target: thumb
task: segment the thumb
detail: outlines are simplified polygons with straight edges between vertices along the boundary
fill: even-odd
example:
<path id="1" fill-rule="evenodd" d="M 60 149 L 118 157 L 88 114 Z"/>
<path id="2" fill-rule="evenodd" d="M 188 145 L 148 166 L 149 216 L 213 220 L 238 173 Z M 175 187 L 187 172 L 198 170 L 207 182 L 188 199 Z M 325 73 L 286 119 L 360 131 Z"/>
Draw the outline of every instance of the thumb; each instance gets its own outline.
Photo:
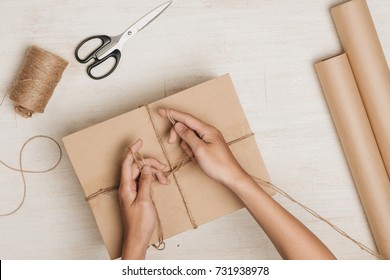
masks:
<path id="1" fill-rule="evenodd" d="M 175 130 L 182 140 L 188 144 L 192 150 L 193 151 L 195 152 L 196 149 L 204 143 L 195 133 L 192 129 L 188 128 L 187 126 L 180 122 L 177 122 L 174 127 Z"/>
<path id="2" fill-rule="evenodd" d="M 145 165 L 142 169 L 138 184 L 138 191 L 137 198 L 146 201 L 151 200 L 151 185 L 153 180 L 151 168 L 149 166 Z"/>

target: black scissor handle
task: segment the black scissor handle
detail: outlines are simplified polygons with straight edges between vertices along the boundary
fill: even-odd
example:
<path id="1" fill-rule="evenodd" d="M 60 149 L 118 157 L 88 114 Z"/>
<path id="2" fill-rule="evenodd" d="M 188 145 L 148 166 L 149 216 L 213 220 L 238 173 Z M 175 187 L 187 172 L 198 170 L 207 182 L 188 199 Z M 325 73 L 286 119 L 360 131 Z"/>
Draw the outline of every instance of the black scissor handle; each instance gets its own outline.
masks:
<path id="1" fill-rule="evenodd" d="M 116 68 L 119 63 L 121 56 L 121 52 L 117 49 L 102 59 L 95 58 L 95 62 L 88 66 L 87 68 L 87 72 L 90 78 L 97 80 L 102 79 L 110 75 Z M 111 57 L 114 57 L 115 59 L 115 63 L 111 70 L 110 70 L 106 73 L 100 76 L 94 76 L 92 73 L 92 69 L 98 66 L 102 63 L 104 62 Z"/>
<path id="2" fill-rule="evenodd" d="M 75 51 L 75 56 L 78 62 L 82 63 L 86 63 L 90 61 L 90 60 L 94 58 L 96 59 L 97 57 L 96 55 L 100 50 L 111 42 L 111 38 L 109 36 L 105 35 L 95 35 L 97 36 L 92 36 L 87 38 L 81 42 L 80 43 L 77 47 Z M 100 39 L 102 43 L 98 48 L 93 51 L 87 56 L 84 58 L 80 58 L 79 53 L 80 48 L 86 43 L 91 40 L 93 40 L 94 39 Z"/>

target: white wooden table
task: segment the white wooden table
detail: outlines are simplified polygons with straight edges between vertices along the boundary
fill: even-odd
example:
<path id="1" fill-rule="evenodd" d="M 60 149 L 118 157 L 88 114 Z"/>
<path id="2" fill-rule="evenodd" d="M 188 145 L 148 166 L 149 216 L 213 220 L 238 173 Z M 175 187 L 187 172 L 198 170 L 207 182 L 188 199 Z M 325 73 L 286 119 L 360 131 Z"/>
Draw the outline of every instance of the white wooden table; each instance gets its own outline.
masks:
<path id="1" fill-rule="evenodd" d="M 17 75 L 27 48 L 35 44 L 67 59 L 70 63 L 45 112 L 30 119 L 24 119 L 14 113 L 11 101 L 7 97 L 0 109 L 0 159 L 14 166 L 18 166 L 18 154 L 22 144 L 29 138 L 38 134 L 50 135 L 59 141 L 66 135 L 123 113 L 225 73 L 230 73 L 273 181 L 299 201 L 314 209 L 356 239 L 375 250 L 375 245 L 370 231 L 313 66 L 316 61 L 341 52 L 341 48 L 331 17 L 329 8 L 343 1 L 329 0 L 314 1 L 290 0 L 210 0 L 192 1 L 176 0 L 166 12 L 125 46 L 121 62 L 113 75 L 101 81 L 92 80 L 86 74 L 84 65 L 78 64 L 74 57 L 75 46 L 85 37 L 97 34 L 116 35 L 140 17 L 163 1 L 116 0 L 109 2 L 102 0 L 34 0 L 1 0 L 0 25 L 1 42 L 0 84 L 1 94 L 5 93 Z M 66 155 L 56 171 L 44 174 L 27 174 L 27 196 L 23 208 L 12 216 L 0 218 L 0 259 L 108 259 L 106 251 L 90 209 L 85 201 L 81 187 Z M 148 250 L 147 259 L 281 259 L 272 244 L 246 211 L 243 210 L 167 240 L 165 251 Z M 274 197 L 314 232 L 341 259 L 372 259 L 373 257 L 311 215 L 281 196 Z M 22 181 L 19 173 L 9 171 L 0 165 L 0 212 L 5 212 L 17 204 L 22 194 Z M 390 56 L 390 3 L 385 0 L 367 0 L 386 54 Z M 55 162 L 58 155 L 55 145 L 45 141 L 32 143 L 26 151 L 25 168 L 42 168 Z"/>

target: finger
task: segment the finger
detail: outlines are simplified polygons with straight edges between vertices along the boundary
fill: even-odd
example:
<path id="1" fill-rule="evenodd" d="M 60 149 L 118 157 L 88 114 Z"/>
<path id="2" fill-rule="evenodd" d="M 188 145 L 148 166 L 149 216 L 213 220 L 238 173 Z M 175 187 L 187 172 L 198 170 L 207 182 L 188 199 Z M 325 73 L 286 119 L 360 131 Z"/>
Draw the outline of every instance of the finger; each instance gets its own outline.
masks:
<path id="1" fill-rule="evenodd" d="M 135 160 L 133 157 L 133 154 L 137 153 L 141 148 L 143 144 L 143 140 L 139 139 L 134 143 L 132 144 L 127 148 L 127 152 L 124 159 L 122 164 L 121 175 L 121 183 L 124 184 L 128 184 L 138 176 L 138 174 L 135 175 L 136 171 L 138 171 L 134 168 L 133 164 Z"/>
<path id="2" fill-rule="evenodd" d="M 173 126 L 170 130 L 170 134 L 168 139 L 168 143 L 171 144 L 176 142 L 178 137 L 177 133 L 174 128 Z"/>
<path id="3" fill-rule="evenodd" d="M 132 167 L 132 178 L 134 182 L 139 175 L 140 173 L 140 170 L 138 164 L 135 162 L 133 162 Z"/>
<path id="4" fill-rule="evenodd" d="M 143 161 L 145 161 L 146 165 L 148 165 L 158 170 L 162 170 L 166 168 L 167 166 L 156 159 L 154 158 L 147 158 Z"/>
<path id="5" fill-rule="evenodd" d="M 130 184 L 133 178 L 132 177 L 133 171 L 132 166 L 134 162 L 134 160 L 131 153 L 127 150 L 126 156 L 125 157 L 122 163 L 121 170 L 121 184 L 128 185 Z"/>
<path id="6" fill-rule="evenodd" d="M 133 154 L 137 153 L 141 148 L 143 144 L 143 143 L 142 139 L 140 139 L 136 140 L 133 144 L 132 143 L 129 147 L 131 150 Z"/>
<path id="7" fill-rule="evenodd" d="M 152 173 L 152 169 L 148 166 L 147 165 L 142 168 L 141 173 L 138 184 L 138 190 L 137 199 L 148 201 L 151 199 L 151 186 L 153 179 Z"/>
<path id="8" fill-rule="evenodd" d="M 136 197 L 137 193 L 135 189 L 135 184 L 133 181 L 132 183 L 128 185 L 120 184 L 119 191 L 118 189 L 118 194 L 120 199 L 120 203 L 128 203 L 132 204 L 134 201 Z"/>
<path id="9" fill-rule="evenodd" d="M 169 134 L 168 141 L 166 141 L 170 144 L 175 143 L 177 140 L 178 136 L 176 132 L 173 127 L 172 127 Z M 170 109 L 158 109 L 158 112 L 162 117 L 169 118 L 168 115 L 170 113 Z"/>
<path id="10" fill-rule="evenodd" d="M 160 170 L 158 170 L 154 168 L 152 168 L 152 173 L 161 185 L 162 184 L 166 185 L 170 184 L 170 180 L 165 176 L 164 175 L 162 171 Z"/>
<path id="11" fill-rule="evenodd" d="M 180 144 L 184 152 L 190 157 L 194 157 L 194 155 L 190 147 L 185 141 L 181 141 L 181 144 Z"/>
<path id="12" fill-rule="evenodd" d="M 169 111 L 170 117 L 179 122 L 183 123 L 188 127 L 197 132 L 200 137 L 202 138 L 204 134 L 208 132 L 210 127 L 209 125 L 187 113 L 180 112 L 172 109 L 169 109 Z M 168 110 L 160 109 L 159 114 L 164 117 L 168 117 Z"/>
<path id="13" fill-rule="evenodd" d="M 124 201 L 128 203 L 133 203 L 136 197 L 137 192 L 136 185 L 134 181 L 137 176 L 138 176 L 139 172 L 137 165 L 133 162 L 130 167 L 130 163 L 125 163 L 124 161 L 124 165 L 122 168 L 120 185 L 119 186 L 118 194 L 122 201 Z M 125 161 L 129 159 L 126 155 Z"/>
<path id="14" fill-rule="evenodd" d="M 202 145 L 204 145 L 204 142 L 197 136 L 193 130 L 187 127 L 187 126 L 180 122 L 179 122 L 174 126 L 175 130 L 183 141 L 184 141 L 190 146 L 191 150 L 195 153 L 196 150 Z"/>
<path id="15" fill-rule="evenodd" d="M 168 113 L 167 109 L 163 109 L 161 108 L 157 110 L 159 111 L 158 112 L 161 117 L 167 118 L 168 117 Z"/>

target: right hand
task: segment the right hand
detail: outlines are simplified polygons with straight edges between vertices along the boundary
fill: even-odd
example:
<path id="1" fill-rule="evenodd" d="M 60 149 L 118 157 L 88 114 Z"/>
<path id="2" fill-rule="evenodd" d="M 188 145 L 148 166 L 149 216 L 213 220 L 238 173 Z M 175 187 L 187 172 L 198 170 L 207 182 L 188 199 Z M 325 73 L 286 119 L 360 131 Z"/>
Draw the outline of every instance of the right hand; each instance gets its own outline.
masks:
<path id="1" fill-rule="evenodd" d="M 160 109 L 159 114 L 164 117 L 169 117 L 177 122 L 171 130 L 168 143 L 174 143 L 179 136 L 181 140 L 181 146 L 188 156 L 195 157 L 200 167 L 207 175 L 225 185 L 235 192 L 264 231 L 269 237 L 283 258 L 290 259 L 334 259 L 335 257 L 321 241 L 301 223 L 261 189 L 244 169 L 240 165 L 232 154 L 221 133 L 215 127 L 211 126 L 188 114 L 172 110 L 164 110 Z"/>
<path id="2" fill-rule="evenodd" d="M 160 109 L 159 114 L 164 117 L 168 118 L 168 114 L 174 120 L 178 122 L 172 127 L 168 141 L 171 144 L 175 142 L 179 136 L 181 143 L 181 147 L 188 156 L 196 159 L 200 167 L 208 176 L 229 187 L 233 186 L 240 179 L 249 176 L 237 161 L 226 143 L 221 132 L 214 127 L 196 118 L 189 114 L 169 109 L 168 110 Z"/>

